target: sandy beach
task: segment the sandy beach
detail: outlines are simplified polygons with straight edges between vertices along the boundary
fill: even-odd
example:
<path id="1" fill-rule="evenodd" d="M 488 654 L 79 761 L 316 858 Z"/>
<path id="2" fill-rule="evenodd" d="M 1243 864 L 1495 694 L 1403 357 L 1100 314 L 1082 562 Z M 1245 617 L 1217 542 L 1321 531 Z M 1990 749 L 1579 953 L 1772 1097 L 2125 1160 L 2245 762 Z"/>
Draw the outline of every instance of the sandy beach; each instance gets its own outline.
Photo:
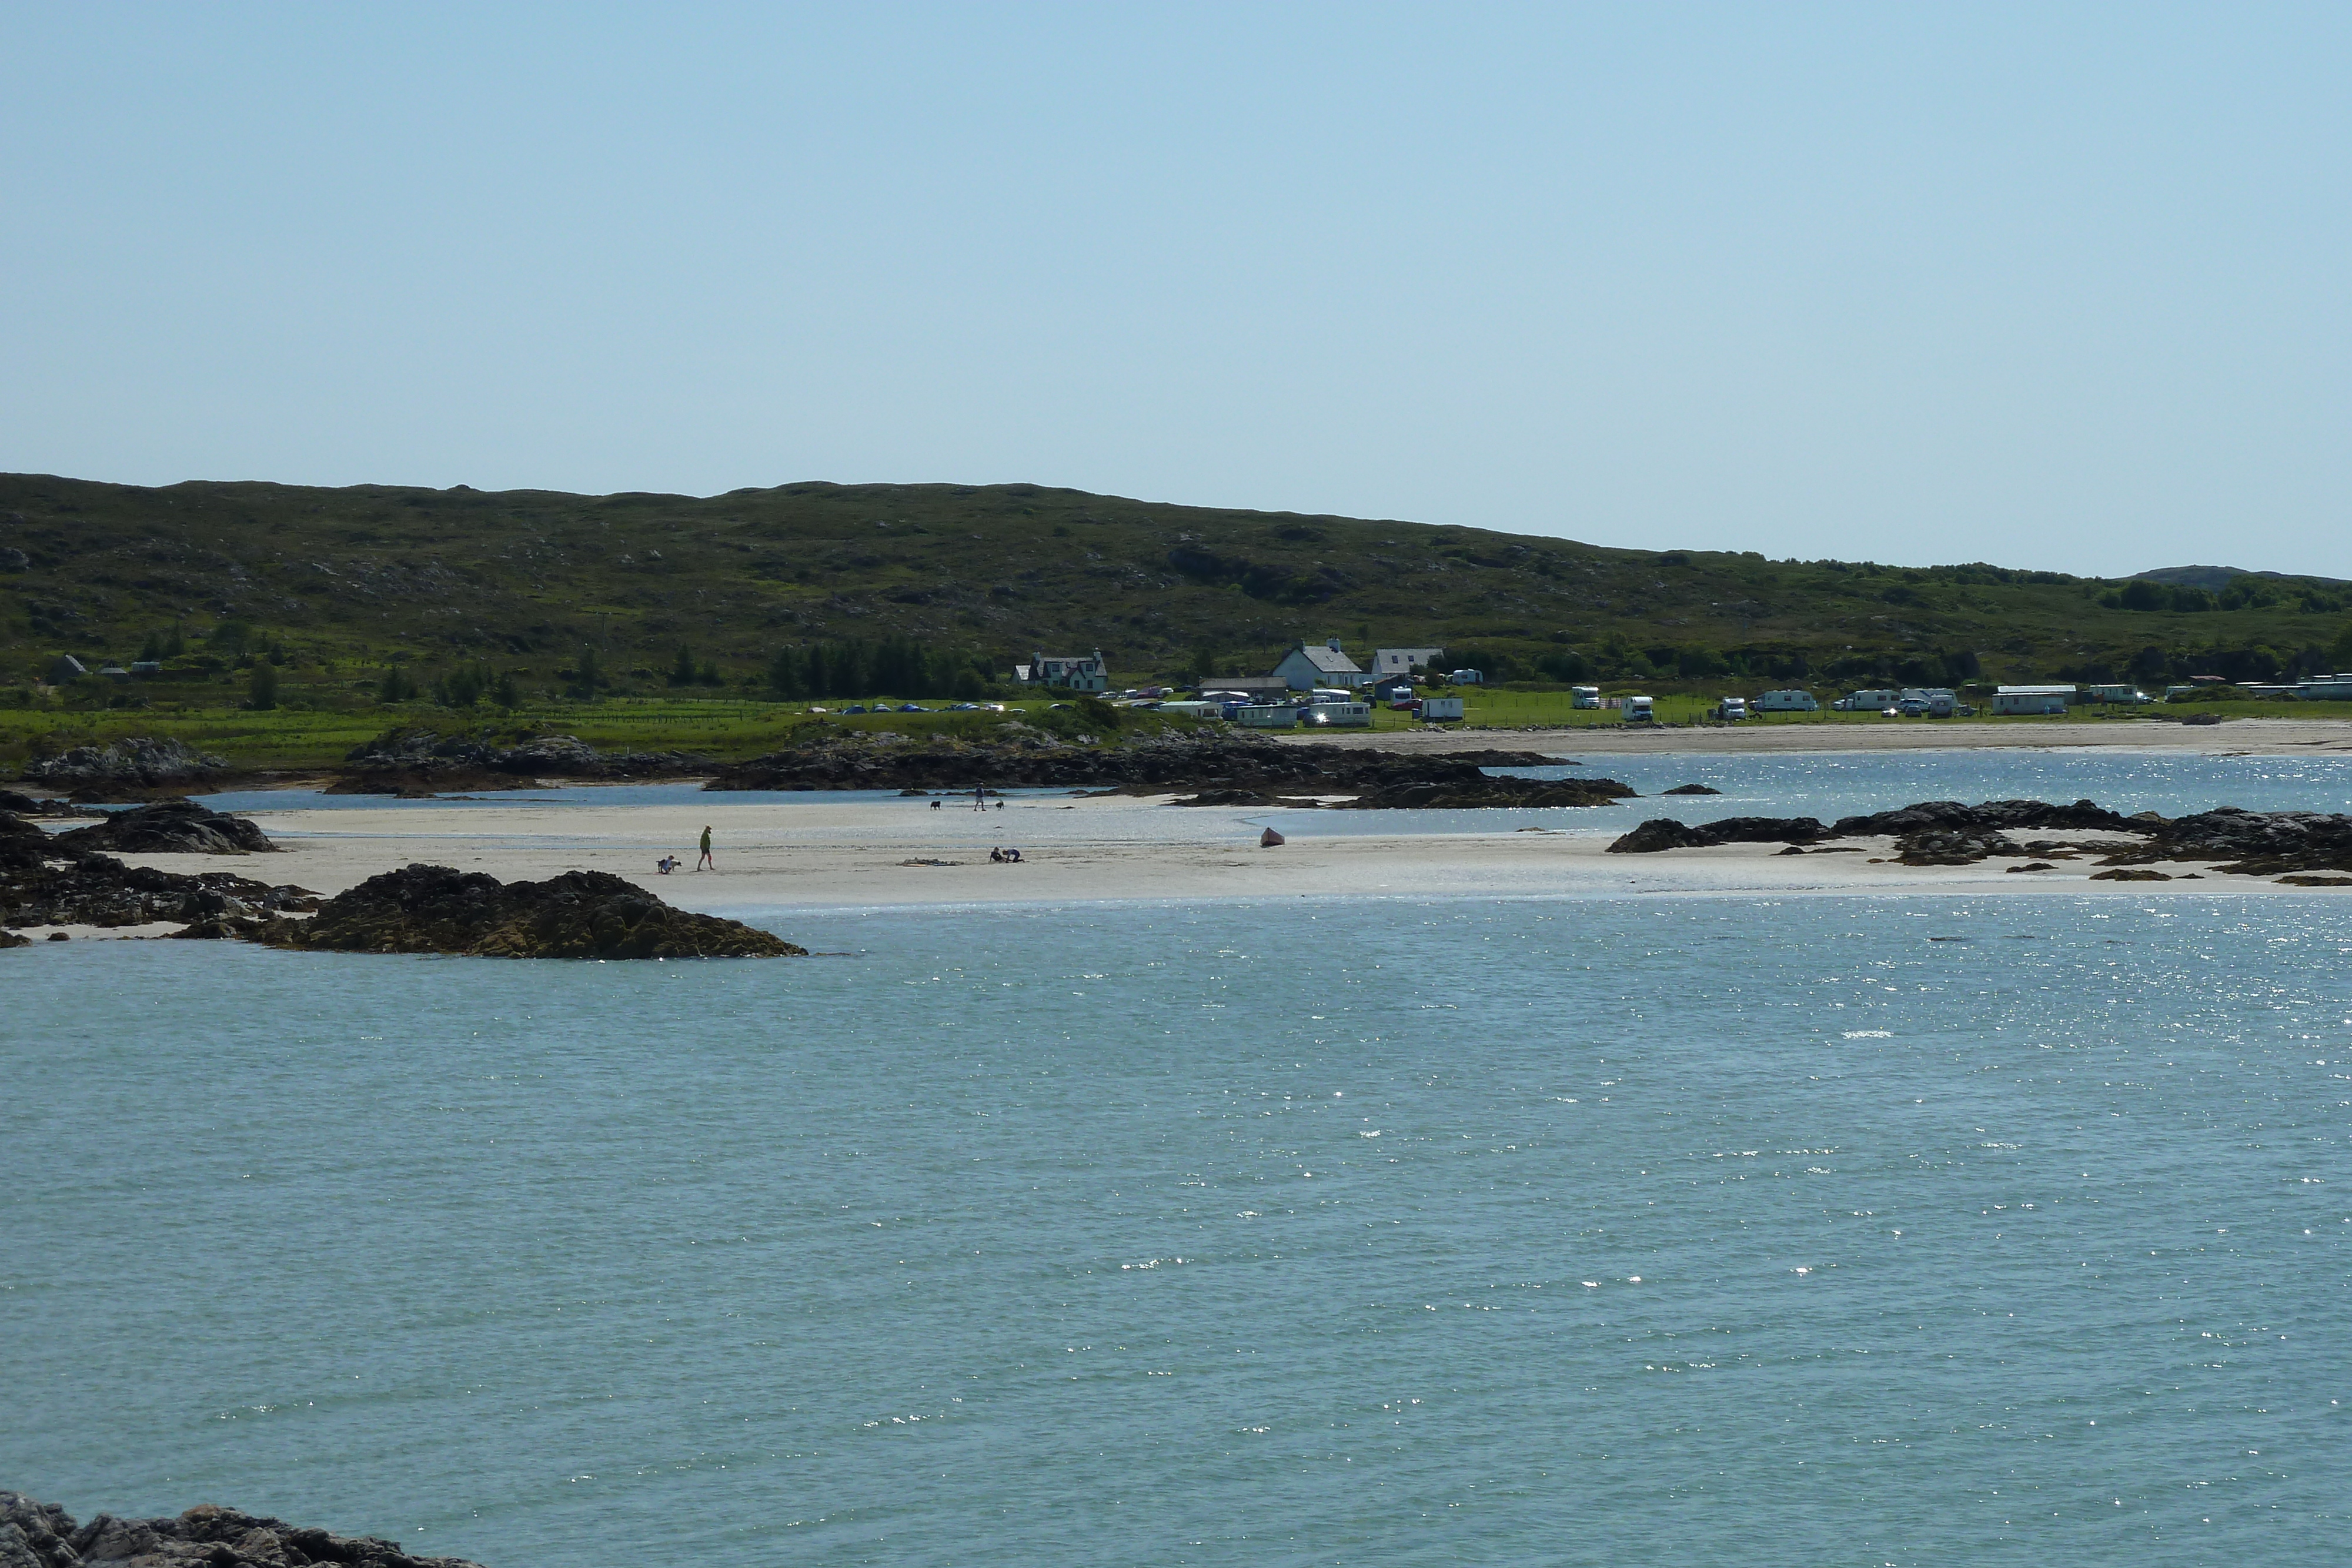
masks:
<path id="1" fill-rule="evenodd" d="M 1280 847 L 1260 848 L 1260 828 L 1297 811 L 1175 808 L 1156 798 L 1015 798 L 1003 811 L 931 810 L 922 800 L 850 803 L 735 804 L 719 798 L 688 806 L 402 807 L 256 814 L 282 852 L 230 862 L 203 856 L 127 856 L 132 862 L 184 872 L 225 869 L 332 894 L 378 873 L 421 861 L 523 881 L 588 869 L 629 878 L 680 907 L 727 915 L 772 909 L 1347 897 L 1496 898 L 1713 894 L 1781 894 L 1885 893 L 2143 894 L 2247 890 L 2312 894 L 2194 864 L 2155 867 L 2192 880 L 2155 883 L 2092 882 L 2093 861 L 2061 862 L 2049 871 L 2012 873 L 2000 860 L 1958 867 L 1909 867 L 1889 861 L 1885 841 L 1842 841 L 1841 852 L 1785 855 L 1778 845 L 1730 845 L 1634 856 L 1607 854 L 1606 844 L 1634 821 L 1667 808 L 1612 812 L 1589 828 L 1447 834 L 1295 836 Z M 653 865 L 667 852 L 690 862 L 702 825 L 712 827 L 719 871 L 657 875 Z M 1021 847 L 1022 864 L 992 863 L 995 846 Z"/>
<path id="2" fill-rule="evenodd" d="M 2352 751 L 2352 715 L 2343 719 L 2239 718 L 2213 726 L 2193 726 L 2157 719 L 2011 720 L 1995 723 L 1961 720 L 1892 719 L 1868 723 L 1795 723 L 1762 719 L 1747 724 L 1686 728 L 1632 727 L 1606 724 L 1548 729 L 1447 729 L 1299 736 L 1298 740 L 1417 753 L 1487 749 L 1525 749 L 1574 755 L 1708 753 L 1814 753 L 2032 748 L 2092 748 L 2221 755 L 2287 755 L 2322 751 Z"/>

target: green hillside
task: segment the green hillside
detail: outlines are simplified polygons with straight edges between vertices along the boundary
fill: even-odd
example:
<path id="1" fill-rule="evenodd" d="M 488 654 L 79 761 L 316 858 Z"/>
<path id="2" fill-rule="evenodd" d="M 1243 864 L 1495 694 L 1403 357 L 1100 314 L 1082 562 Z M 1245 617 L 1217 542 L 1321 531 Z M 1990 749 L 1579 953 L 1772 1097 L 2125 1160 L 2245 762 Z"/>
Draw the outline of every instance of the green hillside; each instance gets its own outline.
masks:
<path id="1" fill-rule="evenodd" d="M 919 695 L 979 688 L 1032 651 L 1105 651 L 1122 679 L 1263 671 L 1294 640 L 1338 635 L 1360 657 L 1376 644 L 1439 645 L 1505 679 L 1838 684 L 1907 680 L 2258 678 L 2346 666 L 2352 588 L 2315 580 L 2242 576 L 2221 586 L 2095 580 L 1979 565 L 1913 569 L 1726 553 L 1611 549 L 1550 538 L 1454 527 L 1175 507 L 1037 486 L 791 485 L 710 497 L 196 483 L 145 488 L 33 476 L 0 476 L 0 678 L 18 704 L 60 652 L 89 664 L 159 657 L 164 676 L 67 701 L 161 702 L 178 686 L 244 689 L 255 663 L 271 664 L 282 706 L 354 706 L 415 691 L 540 701 L 692 687 L 828 694 L 864 681 Z"/>

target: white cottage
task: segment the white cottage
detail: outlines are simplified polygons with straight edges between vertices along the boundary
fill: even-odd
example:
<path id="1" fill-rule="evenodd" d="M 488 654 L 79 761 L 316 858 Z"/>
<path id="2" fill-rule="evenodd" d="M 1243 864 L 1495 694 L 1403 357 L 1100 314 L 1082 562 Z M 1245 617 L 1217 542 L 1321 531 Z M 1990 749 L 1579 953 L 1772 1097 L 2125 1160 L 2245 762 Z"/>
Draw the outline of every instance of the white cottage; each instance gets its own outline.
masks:
<path id="1" fill-rule="evenodd" d="M 1369 676 L 1341 650 L 1339 638 L 1331 638 L 1324 646 L 1302 643 L 1286 654 L 1271 672 L 1274 676 L 1282 678 L 1292 691 L 1312 691 L 1319 687 L 1351 689 L 1365 683 Z"/>
<path id="2" fill-rule="evenodd" d="M 1013 667 L 1016 679 L 1020 684 L 1082 693 L 1100 693 L 1108 689 L 1107 661 L 1098 648 L 1087 657 L 1052 657 L 1034 652 L 1029 664 Z"/>

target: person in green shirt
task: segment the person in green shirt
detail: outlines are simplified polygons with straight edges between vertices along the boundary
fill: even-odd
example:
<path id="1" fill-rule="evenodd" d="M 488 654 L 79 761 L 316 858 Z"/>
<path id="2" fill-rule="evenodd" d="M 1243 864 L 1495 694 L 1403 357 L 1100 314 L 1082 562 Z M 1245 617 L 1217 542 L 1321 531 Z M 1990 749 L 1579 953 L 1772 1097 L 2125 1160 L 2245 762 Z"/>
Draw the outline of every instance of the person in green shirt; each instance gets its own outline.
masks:
<path id="1" fill-rule="evenodd" d="M 701 831 L 699 844 L 699 857 L 695 869 L 698 872 L 706 868 L 715 872 L 716 868 L 711 848 L 711 828 L 707 824 Z"/>

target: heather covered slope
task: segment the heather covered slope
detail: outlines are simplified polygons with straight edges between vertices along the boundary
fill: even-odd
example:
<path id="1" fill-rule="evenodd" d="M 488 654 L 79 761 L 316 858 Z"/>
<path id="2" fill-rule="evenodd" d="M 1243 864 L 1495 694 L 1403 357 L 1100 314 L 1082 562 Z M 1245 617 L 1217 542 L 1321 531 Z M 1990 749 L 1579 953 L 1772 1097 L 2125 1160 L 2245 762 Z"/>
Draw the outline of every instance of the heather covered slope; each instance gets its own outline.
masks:
<path id="1" fill-rule="evenodd" d="M 354 689 L 395 653 L 423 677 L 474 661 L 516 675 L 526 694 L 562 689 L 583 644 L 600 649 L 605 679 L 622 688 L 660 686 L 681 643 L 727 684 L 754 681 L 780 646 L 904 637 L 1002 667 L 1032 649 L 1104 650 L 1121 676 L 1262 668 L 1292 639 L 1339 634 L 1359 653 L 1376 643 L 1465 650 L 1500 673 L 1567 679 L 1743 674 L 1759 679 L 2156 678 L 2197 665 L 2247 678 L 2327 664 L 2346 622 L 2346 590 L 2316 580 L 2248 579 L 2215 592 L 2190 585 L 2126 585 L 1979 566 L 1907 570 L 1853 563 L 1774 561 L 1751 554 L 1609 549 L 1509 528 L 1577 526 L 1573 517 L 1499 518 L 1497 530 L 1169 506 L 1046 487 L 795 484 L 709 497 L 196 483 L 152 489 L 37 476 L 0 476 L 0 670 L 14 684 L 37 674 L 58 652 L 128 661 L 152 634 L 177 630 L 190 657 L 263 644 L 284 652 L 292 689 L 329 668 Z M 1964 557 L 1968 540 L 1903 539 L 1888 554 Z"/>

